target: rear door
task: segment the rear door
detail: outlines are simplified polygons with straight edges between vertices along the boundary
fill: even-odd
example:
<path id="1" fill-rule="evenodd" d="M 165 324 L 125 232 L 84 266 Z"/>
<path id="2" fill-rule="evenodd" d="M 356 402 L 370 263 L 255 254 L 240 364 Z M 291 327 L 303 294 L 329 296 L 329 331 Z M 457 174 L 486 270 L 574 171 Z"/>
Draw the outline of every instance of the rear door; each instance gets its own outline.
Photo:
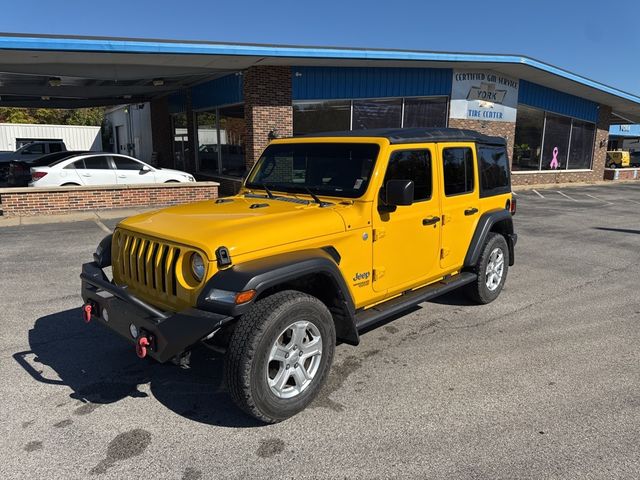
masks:
<path id="1" fill-rule="evenodd" d="M 74 164 L 80 179 L 83 185 L 109 185 L 116 184 L 116 174 L 114 169 L 112 168 L 109 156 L 101 155 L 96 156 L 85 157 L 82 162 L 75 162 Z"/>
<path id="2" fill-rule="evenodd" d="M 475 145 L 471 143 L 441 143 L 438 147 L 441 168 L 440 185 L 442 189 L 442 244 L 440 254 L 440 264 L 443 269 L 454 269 L 462 266 L 479 218 L 479 197 L 478 178 Z"/>
<path id="3" fill-rule="evenodd" d="M 116 180 L 118 184 L 131 184 L 154 183 L 155 179 L 154 172 L 149 170 L 143 170 L 144 164 L 136 160 L 129 157 L 115 155 L 112 156 L 116 169 Z"/>

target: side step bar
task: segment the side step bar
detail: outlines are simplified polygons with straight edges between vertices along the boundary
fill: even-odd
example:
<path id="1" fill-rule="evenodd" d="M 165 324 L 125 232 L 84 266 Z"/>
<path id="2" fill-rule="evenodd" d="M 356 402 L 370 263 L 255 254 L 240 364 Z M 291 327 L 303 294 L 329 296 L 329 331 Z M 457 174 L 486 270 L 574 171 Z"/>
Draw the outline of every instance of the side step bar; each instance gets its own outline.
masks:
<path id="1" fill-rule="evenodd" d="M 407 293 L 371 308 L 360 312 L 356 314 L 356 328 L 361 331 L 407 309 L 470 283 L 477 279 L 477 274 L 469 272 L 463 272 L 452 277 Z"/>

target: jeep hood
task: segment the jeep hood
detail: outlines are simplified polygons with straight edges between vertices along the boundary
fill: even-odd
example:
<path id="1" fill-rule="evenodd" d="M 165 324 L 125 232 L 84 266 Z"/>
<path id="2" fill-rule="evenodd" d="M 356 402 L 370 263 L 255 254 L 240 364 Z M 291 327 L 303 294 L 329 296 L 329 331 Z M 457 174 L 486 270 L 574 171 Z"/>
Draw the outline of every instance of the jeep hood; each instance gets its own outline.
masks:
<path id="1" fill-rule="evenodd" d="M 210 260 L 215 260 L 215 250 L 221 246 L 227 247 L 231 255 L 240 255 L 263 249 L 346 231 L 342 216 L 330 206 L 321 208 L 316 203 L 304 204 L 276 199 L 233 197 L 216 201 L 210 200 L 171 207 L 131 217 L 121 221 L 117 227 L 152 237 L 197 248 L 206 253 Z"/>

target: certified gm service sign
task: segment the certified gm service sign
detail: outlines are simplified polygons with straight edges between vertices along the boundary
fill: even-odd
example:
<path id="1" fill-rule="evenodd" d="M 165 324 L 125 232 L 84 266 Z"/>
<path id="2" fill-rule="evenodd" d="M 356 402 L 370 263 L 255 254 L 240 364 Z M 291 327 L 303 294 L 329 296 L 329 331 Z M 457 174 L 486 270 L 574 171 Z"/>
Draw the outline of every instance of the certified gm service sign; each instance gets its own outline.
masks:
<path id="1" fill-rule="evenodd" d="M 507 77 L 497 72 L 478 70 L 453 70 L 452 93 L 450 108 L 450 118 L 490 121 L 515 122 L 518 97 L 518 80 Z"/>

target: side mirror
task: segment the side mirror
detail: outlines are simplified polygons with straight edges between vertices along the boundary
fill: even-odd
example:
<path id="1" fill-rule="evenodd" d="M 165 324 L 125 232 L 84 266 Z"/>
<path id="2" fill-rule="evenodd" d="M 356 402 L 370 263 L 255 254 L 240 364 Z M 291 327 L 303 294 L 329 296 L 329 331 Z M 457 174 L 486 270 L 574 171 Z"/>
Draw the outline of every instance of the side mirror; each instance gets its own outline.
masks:
<path id="1" fill-rule="evenodd" d="M 414 192 L 414 182 L 411 180 L 389 180 L 386 184 L 386 204 L 390 206 L 405 206 L 413 204 Z"/>
<path id="2" fill-rule="evenodd" d="M 378 211 L 381 213 L 388 213 L 395 212 L 398 206 L 404 206 L 413 204 L 414 190 L 414 182 L 410 180 L 388 180 L 384 188 L 385 194 L 384 199 L 378 204 Z"/>
<path id="3" fill-rule="evenodd" d="M 149 166 L 145 165 L 144 164 L 141 168 L 141 173 L 145 173 L 153 171 L 152 170 Z"/>

